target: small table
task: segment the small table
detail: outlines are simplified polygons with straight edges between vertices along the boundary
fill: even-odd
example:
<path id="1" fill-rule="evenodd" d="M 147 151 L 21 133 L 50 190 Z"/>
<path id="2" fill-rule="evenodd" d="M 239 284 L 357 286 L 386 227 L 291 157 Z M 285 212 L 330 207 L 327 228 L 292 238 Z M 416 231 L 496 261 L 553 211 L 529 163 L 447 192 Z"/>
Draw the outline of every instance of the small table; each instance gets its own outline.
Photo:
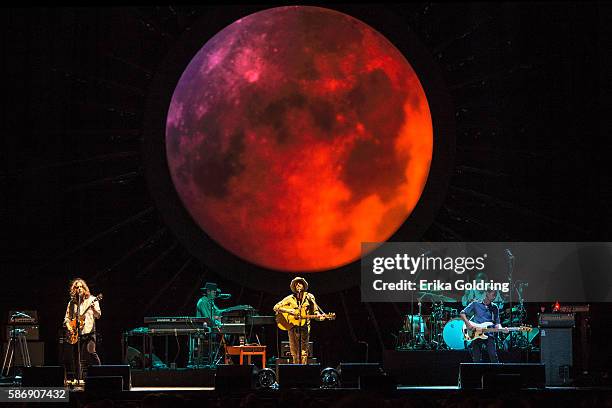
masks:
<path id="1" fill-rule="evenodd" d="M 266 368 L 266 345 L 245 345 L 241 346 L 225 346 L 226 353 L 226 357 L 232 355 L 239 355 L 239 364 L 243 366 L 244 360 L 244 356 L 247 356 L 247 363 L 251 365 L 251 360 L 252 356 L 257 355 L 262 356 L 262 368 Z"/>

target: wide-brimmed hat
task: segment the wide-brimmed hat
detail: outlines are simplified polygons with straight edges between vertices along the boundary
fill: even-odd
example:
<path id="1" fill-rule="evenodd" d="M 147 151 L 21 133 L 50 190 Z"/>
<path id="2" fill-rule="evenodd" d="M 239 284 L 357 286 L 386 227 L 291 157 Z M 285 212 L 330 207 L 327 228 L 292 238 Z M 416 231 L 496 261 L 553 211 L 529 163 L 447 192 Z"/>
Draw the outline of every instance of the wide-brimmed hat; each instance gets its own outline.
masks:
<path id="1" fill-rule="evenodd" d="M 299 282 L 301 282 L 304 286 L 304 290 L 307 290 L 308 288 L 308 282 L 303 278 L 298 276 L 293 279 L 290 284 L 290 288 L 293 293 L 296 293 L 295 285 Z"/>
<path id="2" fill-rule="evenodd" d="M 210 282 L 206 282 L 204 286 L 205 287 L 200 288 L 201 290 L 206 291 L 220 291 L 216 283 Z"/>

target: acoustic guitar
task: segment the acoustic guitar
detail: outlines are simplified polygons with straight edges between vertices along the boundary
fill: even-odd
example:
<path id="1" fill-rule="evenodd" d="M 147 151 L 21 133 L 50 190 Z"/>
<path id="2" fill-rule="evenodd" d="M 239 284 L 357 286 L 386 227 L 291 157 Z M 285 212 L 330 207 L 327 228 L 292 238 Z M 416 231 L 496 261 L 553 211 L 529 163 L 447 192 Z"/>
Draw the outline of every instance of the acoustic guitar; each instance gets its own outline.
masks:
<path id="1" fill-rule="evenodd" d="M 532 327 L 527 326 L 498 328 L 490 327 L 494 324 L 490 322 L 487 322 L 479 324 L 473 323 L 477 327 L 473 329 L 468 329 L 464 323 L 463 329 L 464 337 L 464 341 L 472 341 L 476 339 L 487 339 L 488 337 L 485 333 L 505 332 L 503 333 L 519 331 L 520 332 L 528 332 L 532 331 Z"/>
<path id="2" fill-rule="evenodd" d="M 77 343 L 79 339 L 78 332 L 84 327 L 85 317 L 85 313 L 92 307 L 95 302 L 103 299 L 103 294 L 98 294 L 100 295 L 96 296 L 89 306 L 83 311 L 81 312 L 80 316 L 71 319 L 68 325 L 71 330 L 68 331 L 67 342 L 73 345 Z M 76 328 L 78 324 L 78 329 Z"/>
<path id="3" fill-rule="evenodd" d="M 276 314 L 276 318 L 277 326 L 282 330 L 286 331 L 292 329 L 293 327 L 306 325 L 307 322 L 312 319 L 323 320 L 333 320 L 337 317 L 335 313 L 329 313 L 325 314 L 313 315 L 305 314 L 303 310 L 301 316 L 295 316 L 290 313 L 282 312 Z"/>

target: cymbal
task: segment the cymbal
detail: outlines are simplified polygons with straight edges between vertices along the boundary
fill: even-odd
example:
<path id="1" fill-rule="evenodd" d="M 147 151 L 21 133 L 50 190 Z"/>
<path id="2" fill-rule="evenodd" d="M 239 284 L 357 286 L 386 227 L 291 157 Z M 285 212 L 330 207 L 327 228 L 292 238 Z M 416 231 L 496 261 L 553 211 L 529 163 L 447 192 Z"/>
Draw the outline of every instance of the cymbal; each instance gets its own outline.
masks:
<path id="1" fill-rule="evenodd" d="M 430 292 L 418 292 L 418 293 L 422 299 L 426 296 L 430 296 L 434 301 L 449 302 L 456 302 L 457 300 L 444 295 L 432 293 Z"/>
<path id="2" fill-rule="evenodd" d="M 519 323 L 520 323 L 521 319 L 517 317 L 518 318 L 513 318 L 511 323 L 510 319 L 506 319 L 502 321 L 502 325 L 505 326 L 510 326 L 515 325 Z"/>

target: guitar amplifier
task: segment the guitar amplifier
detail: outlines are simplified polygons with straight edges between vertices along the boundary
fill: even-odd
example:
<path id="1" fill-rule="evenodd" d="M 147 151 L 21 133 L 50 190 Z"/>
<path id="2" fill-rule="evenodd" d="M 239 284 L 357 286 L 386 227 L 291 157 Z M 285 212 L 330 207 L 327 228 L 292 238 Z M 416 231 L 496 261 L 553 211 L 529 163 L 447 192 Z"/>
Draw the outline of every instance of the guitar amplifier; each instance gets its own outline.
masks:
<path id="1" fill-rule="evenodd" d="M 539 316 L 539 327 L 544 328 L 571 328 L 575 327 L 575 315 L 572 313 L 540 313 Z"/>
<path id="2" fill-rule="evenodd" d="M 30 360 L 32 366 L 40 366 L 44 365 L 44 342 L 40 341 L 33 341 L 31 342 L 27 342 L 28 352 Z M 18 344 L 14 351 L 13 357 L 14 365 L 20 367 L 24 366 L 24 362 L 20 350 Z M 4 342 L 2 349 L 2 355 L 4 355 L 8 346 L 8 342 Z"/>
<path id="3" fill-rule="evenodd" d="M 281 343 L 281 347 L 280 358 L 286 358 L 291 359 L 290 347 L 288 341 L 282 341 Z M 309 340 L 308 351 L 308 356 L 311 357 L 313 356 L 313 348 L 314 342 L 310 341 Z"/>
<path id="4" fill-rule="evenodd" d="M 9 340 L 12 336 L 12 331 L 15 330 L 17 335 L 23 334 L 27 340 L 40 340 L 39 329 L 39 325 L 7 325 L 5 333 L 6 337 L 5 336 L 4 340 Z"/>
<path id="5" fill-rule="evenodd" d="M 7 320 L 9 324 L 38 324 L 38 316 L 36 310 L 22 310 L 20 311 L 12 310 L 8 312 L 8 320 Z"/>

